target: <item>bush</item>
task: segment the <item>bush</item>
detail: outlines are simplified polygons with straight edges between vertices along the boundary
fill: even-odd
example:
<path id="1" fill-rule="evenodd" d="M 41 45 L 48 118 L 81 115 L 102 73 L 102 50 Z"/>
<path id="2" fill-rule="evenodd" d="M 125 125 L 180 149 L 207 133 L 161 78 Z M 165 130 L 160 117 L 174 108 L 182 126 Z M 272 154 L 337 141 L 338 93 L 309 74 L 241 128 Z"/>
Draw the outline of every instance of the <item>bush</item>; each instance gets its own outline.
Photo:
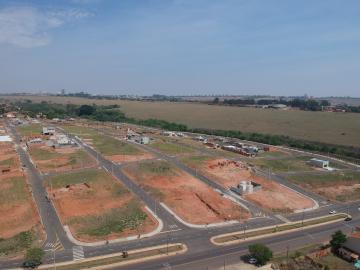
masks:
<path id="1" fill-rule="evenodd" d="M 259 243 L 259 244 L 248 245 L 250 246 L 248 247 L 250 255 L 257 259 L 257 260 L 259 264 L 264 265 L 273 257 L 273 253 L 268 247 L 264 245 Z"/>
<path id="2" fill-rule="evenodd" d="M 34 262 L 41 265 L 43 257 L 45 254 L 45 253 L 42 249 L 37 247 L 33 247 L 33 248 L 28 249 L 26 254 L 25 257 L 25 261 L 29 261 Z"/>

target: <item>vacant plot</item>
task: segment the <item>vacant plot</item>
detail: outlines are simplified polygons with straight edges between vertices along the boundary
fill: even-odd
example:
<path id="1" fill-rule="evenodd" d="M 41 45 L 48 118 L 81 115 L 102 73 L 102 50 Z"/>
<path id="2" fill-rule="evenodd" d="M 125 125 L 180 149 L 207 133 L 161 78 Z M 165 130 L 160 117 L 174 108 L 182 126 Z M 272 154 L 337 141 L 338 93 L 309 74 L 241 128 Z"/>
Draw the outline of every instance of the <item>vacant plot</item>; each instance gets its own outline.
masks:
<path id="1" fill-rule="evenodd" d="M 41 227 L 38 214 L 37 212 L 26 181 L 26 176 L 19 168 L 19 161 L 13 145 L 0 143 L 0 157 L 2 156 L 3 150 L 7 153 L 4 160 L 9 169 L 10 170 L 0 174 L 0 257 L 8 255 L 15 255 L 41 240 Z"/>
<path id="2" fill-rule="evenodd" d="M 288 179 L 301 186 L 312 190 L 330 199 L 345 201 L 360 200 L 360 172 L 333 172 L 331 173 L 321 173 L 289 175 Z"/>
<path id="3" fill-rule="evenodd" d="M 110 136 L 104 135 L 93 129 L 87 127 L 77 126 L 62 126 L 66 131 L 76 135 L 82 138 L 87 144 L 91 145 L 98 151 L 105 156 L 110 160 L 117 162 L 134 161 L 152 158 L 152 155 L 127 142 L 116 139 Z"/>
<path id="4" fill-rule="evenodd" d="M 154 148 L 166 154 L 171 155 L 179 155 L 192 153 L 195 151 L 189 147 L 165 140 L 158 140 L 155 142 L 150 144 L 150 147 Z"/>
<path id="5" fill-rule="evenodd" d="M 253 181 L 261 185 L 262 189 L 251 194 L 244 195 L 244 198 L 274 212 L 291 212 L 293 211 L 312 207 L 314 202 L 285 187 L 273 181 L 255 175 L 249 167 L 245 163 L 232 161 L 225 159 L 216 159 L 204 156 L 191 156 L 182 160 L 188 165 L 198 170 L 203 174 L 214 180 L 226 188 L 235 187 L 242 181 Z"/>
<path id="6" fill-rule="evenodd" d="M 17 127 L 17 131 L 23 136 L 30 136 L 40 134 L 42 133 L 42 126 L 39 124 L 28 124 L 30 125 L 25 125 Z"/>
<path id="7" fill-rule="evenodd" d="M 188 174 L 174 167 L 165 161 L 158 160 L 156 161 L 143 161 L 137 164 L 130 164 L 125 167 L 124 172 L 157 199 L 164 202 L 168 206 L 178 215 L 186 221 L 195 224 L 206 224 L 220 222 L 230 220 L 246 219 L 250 215 L 244 209 L 225 198 L 210 188 L 204 183 Z"/>
<path id="8" fill-rule="evenodd" d="M 237 130 L 249 132 L 256 132 L 274 134 L 287 135 L 292 137 L 314 141 L 360 147 L 360 141 L 357 134 L 360 134 L 360 125 L 356 124 L 360 116 L 355 113 L 336 113 L 293 110 L 288 111 L 267 109 L 237 107 L 208 105 L 204 104 L 179 102 L 150 102 L 115 100 L 90 100 L 85 98 L 44 96 L 5 96 L 6 99 L 30 99 L 37 102 L 46 101 L 65 104 L 69 103 L 78 104 L 85 104 L 94 103 L 102 105 L 120 104 L 121 110 L 129 116 L 142 119 L 153 118 L 165 120 L 185 124 L 193 128 L 202 128 L 230 130 Z"/>
<path id="9" fill-rule="evenodd" d="M 91 241 L 103 239 L 111 239 L 125 236 L 139 234 L 151 231 L 156 227 L 156 222 L 145 209 L 143 204 L 118 181 L 109 174 L 102 170 L 98 169 L 88 169 L 90 170 L 59 175 L 50 178 L 47 182 L 47 187 L 55 204 L 57 210 L 63 223 L 69 225 L 71 230 L 75 237 L 83 241 Z"/>
<path id="10" fill-rule="evenodd" d="M 35 147 L 31 147 L 29 151 L 38 168 L 43 172 L 47 172 L 58 171 L 56 172 L 66 171 L 74 169 L 85 168 L 92 167 L 96 165 L 96 161 L 91 157 L 84 151 L 79 148 L 75 147 L 69 148 L 54 148 L 46 146 Z"/>
<path id="11" fill-rule="evenodd" d="M 298 157 L 289 157 L 287 158 L 276 159 L 272 158 L 259 158 L 253 159 L 249 162 L 259 167 L 260 169 L 265 170 L 270 170 L 276 172 L 281 172 L 302 171 L 309 171 L 314 170 L 314 167 L 310 165 L 308 161 L 312 158 L 310 157 L 304 157 L 306 158 Z"/>

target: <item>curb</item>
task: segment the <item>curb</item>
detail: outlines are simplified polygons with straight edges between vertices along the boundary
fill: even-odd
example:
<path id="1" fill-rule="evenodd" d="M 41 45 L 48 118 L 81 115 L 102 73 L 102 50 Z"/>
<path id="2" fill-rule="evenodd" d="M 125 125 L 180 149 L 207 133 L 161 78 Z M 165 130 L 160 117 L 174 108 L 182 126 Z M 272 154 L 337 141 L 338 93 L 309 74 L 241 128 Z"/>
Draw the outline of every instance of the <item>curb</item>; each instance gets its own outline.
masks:
<path id="1" fill-rule="evenodd" d="M 158 225 L 156 229 L 151 232 L 145 234 L 141 234 L 140 237 L 136 235 L 134 236 L 124 237 L 111 240 L 105 240 L 93 242 L 85 242 L 77 240 L 72 234 L 68 225 L 63 226 L 67 236 L 70 241 L 76 245 L 83 246 L 97 246 L 109 244 L 113 243 L 117 243 L 136 240 L 151 237 L 161 232 L 163 228 L 163 221 L 147 206 L 145 206 L 146 210 L 158 221 Z"/>
<path id="2" fill-rule="evenodd" d="M 278 232 L 270 233 L 268 233 L 256 236 L 248 237 L 245 239 L 239 239 L 227 241 L 228 242 L 219 243 L 214 240 L 217 238 L 224 237 L 239 234 L 241 233 L 241 231 L 224 234 L 211 237 L 210 240 L 211 243 L 217 246 L 226 246 L 240 243 L 268 237 L 280 235 L 289 233 L 291 232 L 303 230 L 315 227 L 317 227 L 341 221 L 343 221 L 343 218 L 329 221 L 316 224 L 310 225 L 304 227 L 291 229 Z M 278 226 L 266 226 L 268 227 L 264 227 L 256 229 L 249 230 L 246 232 L 262 231 L 260 230 L 275 228 Z M 319 218 L 312 218 L 304 220 L 304 222 L 319 219 Z M 293 222 L 285 223 L 287 225 L 295 224 L 300 222 L 298 220 L 297 222 Z M 343 213 L 338 213 L 340 214 L 338 215 L 343 214 L 347 216 L 347 214 Z M 325 216 L 321 217 L 322 218 L 327 216 Z"/>

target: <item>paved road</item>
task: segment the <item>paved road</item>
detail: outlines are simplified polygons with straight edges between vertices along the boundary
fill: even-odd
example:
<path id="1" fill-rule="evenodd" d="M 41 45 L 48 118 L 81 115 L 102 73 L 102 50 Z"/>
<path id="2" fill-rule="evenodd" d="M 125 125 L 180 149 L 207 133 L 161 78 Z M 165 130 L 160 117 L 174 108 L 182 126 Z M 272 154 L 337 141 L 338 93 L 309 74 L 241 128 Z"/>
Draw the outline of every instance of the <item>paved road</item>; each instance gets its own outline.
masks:
<path id="1" fill-rule="evenodd" d="M 40 214 L 41 219 L 47 236 L 44 246 L 54 243 L 59 239 L 64 248 L 72 248 L 73 245 L 68 239 L 63 228 L 52 203 L 46 198 L 47 194 L 46 190 L 44 187 L 44 178 L 35 167 L 31 161 L 29 156 L 27 152 L 20 146 L 20 138 L 13 127 L 9 127 L 15 139 L 15 143 L 17 144 L 17 151 L 19 155 L 21 163 L 26 166 L 26 169 L 29 176 L 29 180 L 32 190 L 34 199 Z"/>
<path id="2" fill-rule="evenodd" d="M 81 140 L 75 139 L 88 153 L 98 160 L 100 166 L 104 168 L 110 172 L 130 190 L 141 200 L 163 221 L 164 225 L 164 229 L 169 230 L 175 227 L 174 224 L 178 228 L 184 229 L 188 228 L 179 222 L 169 213 L 162 207 L 158 201 L 153 198 L 122 172 L 119 165 L 110 161 L 106 159 L 94 149 L 86 144 L 84 144 Z"/>
<path id="3" fill-rule="evenodd" d="M 255 242 L 255 241 L 227 247 L 218 247 L 211 244 L 209 240 L 212 236 L 234 231 L 246 229 L 258 228 L 270 225 L 279 224 L 279 220 L 272 218 L 260 218 L 250 220 L 244 224 L 238 224 L 224 227 L 207 229 L 191 229 L 180 224 L 163 208 L 159 207 L 156 211 L 167 225 L 163 232 L 153 237 L 135 241 L 106 245 L 95 247 L 84 247 L 84 254 L 86 258 L 90 257 L 108 254 L 141 247 L 147 247 L 161 244 L 170 243 L 183 242 L 189 247 L 189 251 L 185 254 L 165 259 L 152 261 L 141 264 L 125 266 L 119 269 L 136 270 L 165 269 L 169 266 L 179 270 L 186 269 L 203 269 L 198 266 L 206 268 L 210 262 L 231 258 L 235 260 L 238 255 L 246 253 L 248 244 Z M 353 220 L 349 222 L 340 222 L 307 229 L 287 234 L 267 238 L 260 240 L 262 243 L 267 244 L 276 251 L 285 249 L 287 245 L 294 249 L 308 243 L 316 243 L 328 239 L 332 232 L 338 229 L 348 232 L 356 226 L 360 226 L 360 214 L 358 210 L 359 205 L 353 203 L 349 207 L 342 205 L 336 205 L 338 210 L 347 211 L 353 216 Z M 52 238 L 58 234 L 64 244 L 65 250 L 56 252 L 56 261 L 66 261 L 73 260 L 72 244 L 67 240 L 53 206 L 43 199 L 46 192 L 42 184 L 42 176 L 38 173 L 36 168 L 32 165 L 26 152 L 20 149 L 19 154 L 31 173 L 31 183 L 33 187 L 35 200 L 45 222 L 45 228 L 49 238 Z M 155 212 L 155 205 L 159 206 L 149 195 L 136 185 L 121 172 L 120 167 L 107 160 L 90 147 L 85 145 L 85 149 L 95 157 L 99 159 L 100 165 L 110 171 L 138 196 Z M 19 266 L 20 260 L 0 262 L 0 269 Z M 329 206 L 325 206 L 315 211 L 307 213 L 305 218 L 322 214 L 327 212 Z M 45 263 L 51 263 L 53 259 L 51 252 L 46 254 Z M 288 217 L 294 220 L 301 220 L 302 215 L 294 214 Z M 177 226 L 178 230 L 167 231 L 171 224 Z M 51 215 L 46 217 L 47 210 Z"/>

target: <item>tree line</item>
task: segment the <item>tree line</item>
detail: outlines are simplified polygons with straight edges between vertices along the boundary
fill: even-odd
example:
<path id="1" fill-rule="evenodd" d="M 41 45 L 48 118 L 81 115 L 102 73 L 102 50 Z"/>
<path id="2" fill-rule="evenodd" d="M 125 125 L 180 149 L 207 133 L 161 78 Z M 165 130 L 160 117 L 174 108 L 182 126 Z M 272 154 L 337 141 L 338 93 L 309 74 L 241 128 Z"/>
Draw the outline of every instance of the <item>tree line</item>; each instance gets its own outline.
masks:
<path id="1" fill-rule="evenodd" d="M 188 128 L 186 125 L 158 119 L 138 119 L 127 117 L 120 109 L 119 105 L 98 106 L 94 104 L 90 105 L 58 104 L 43 102 L 39 103 L 35 103 L 29 101 L 19 101 L 12 103 L 12 109 L 17 109 L 26 114 L 32 117 L 42 117 L 50 119 L 59 118 L 79 117 L 104 122 L 121 122 L 151 127 L 174 131 L 199 133 L 240 139 L 278 146 L 286 146 L 316 152 L 334 155 L 343 158 L 358 161 L 360 160 L 360 148 L 355 147 L 329 144 L 298 139 L 283 135 L 277 135 L 252 132 L 245 132 L 233 130 L 221 130 L 197 128 Z M 6 106 L 7 110 L 9 110 L 9 106 Z"/>

